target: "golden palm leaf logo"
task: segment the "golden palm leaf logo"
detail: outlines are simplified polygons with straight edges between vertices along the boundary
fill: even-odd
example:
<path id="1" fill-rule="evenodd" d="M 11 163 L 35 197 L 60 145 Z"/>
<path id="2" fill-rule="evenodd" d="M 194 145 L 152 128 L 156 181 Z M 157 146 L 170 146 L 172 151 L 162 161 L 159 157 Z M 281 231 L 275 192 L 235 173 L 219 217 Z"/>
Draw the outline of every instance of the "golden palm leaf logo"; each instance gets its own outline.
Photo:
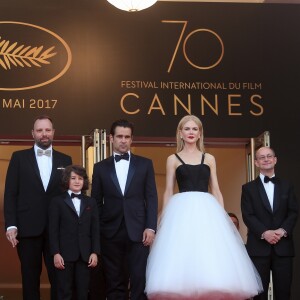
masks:
<path id="1" fill-rule="evenodd" d="M 6 70 L 10 70 L 12 66 L 17 67 L 30 67 L 34 66 L 39 67 L 46 64 L 50 64 L 49 59 L 57 54 L 56 52 L 52 52 L 55 48 L 54 46 L 44 50 L 44 46 L 35 47 L 22 45 L 18 45 L 17 41 L 11 44 L 9 40 L 1 40 L 0 36 L 0 66 Z"/>
<path id="2" fill-rule="evenodd" d="M 34 24 L 12 21 L 0 21 L 0 91 L 10 91 L 27 90 L 41 87 L 49 84 L 61 78 L 68 70 L 72 61 L 72 53 L 70 48 L 66 41 L 58 34 L 46 28 Z"/>

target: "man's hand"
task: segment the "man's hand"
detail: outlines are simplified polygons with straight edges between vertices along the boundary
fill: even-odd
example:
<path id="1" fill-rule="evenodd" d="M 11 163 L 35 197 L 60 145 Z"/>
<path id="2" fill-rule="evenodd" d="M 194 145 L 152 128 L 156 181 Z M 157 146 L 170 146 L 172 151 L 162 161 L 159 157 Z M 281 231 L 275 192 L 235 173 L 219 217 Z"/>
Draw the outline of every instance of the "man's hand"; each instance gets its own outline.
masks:
<path id="1" fill-rule="evenodd" d="M 273 245 L 278 243 L 282 237 L 283 236 L 282 231 L 283 230 L 268 230 L 263 233 L 263 237 L 268 243 Z"/>
<path id="2" fill-rule="evenodd" d="M 282 237 L 285 237 L 287 233 L 286 232 L 284 229 L 280 228 L 278 230 L 277 228 L 274 232 L 279 236 L 280 236 L 280 240 Z"/>
<path id="3" fill-rule="evenodd" d="M 16 247 L 19 242 L 16 237 L 17 237 L 17 230 L 16 228 L 12 228 L 6 231 L 6 236 L 9 242 L 11 243 L 12 247 Z"/>
<path id="4" fill-rule="evenodd" d="M 58 253 L 54 255 L 54 266 L 58 269 L 62 270 L 65 269 L 64 262 L 64 260 L 62 256 Z"/>
<path id="5" fill-rule="evenodd" d="M 93 268 L 97 266 L 98 262 L 98 258 L 97 254 L 93 253 L 92 253 L 89 258 L 89 262 L 88 267 L 92 267 Z"/>
<path id="6" fill-rule="evenodd" d="M 155 236 L 155 232 L 153 230 L 149 229 L 145 229 L 143 233 L 143 242 L 144 246 L 149 246 L 153 243 Z"/>

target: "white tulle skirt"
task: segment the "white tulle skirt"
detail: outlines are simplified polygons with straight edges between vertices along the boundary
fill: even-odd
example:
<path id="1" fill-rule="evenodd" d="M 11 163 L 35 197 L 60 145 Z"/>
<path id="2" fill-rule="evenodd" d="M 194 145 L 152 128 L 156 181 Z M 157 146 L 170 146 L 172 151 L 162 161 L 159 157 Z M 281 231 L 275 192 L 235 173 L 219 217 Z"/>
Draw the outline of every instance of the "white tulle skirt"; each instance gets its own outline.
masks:
<path id="1" fill-rule="evenodd" d="M 211 194 L 200 192 L 186 192 L 173 195 L 163 213 L 156 237 L 151 249 L 148 260 L 146 276 L 146 292 L 149 299 L 207 299 L 219 300 L 224 299 L 237 300 L 246 299 L 258 294 L 263 290 L 260 278 L 246 251 L 243 241 L 228 215 Z"/>

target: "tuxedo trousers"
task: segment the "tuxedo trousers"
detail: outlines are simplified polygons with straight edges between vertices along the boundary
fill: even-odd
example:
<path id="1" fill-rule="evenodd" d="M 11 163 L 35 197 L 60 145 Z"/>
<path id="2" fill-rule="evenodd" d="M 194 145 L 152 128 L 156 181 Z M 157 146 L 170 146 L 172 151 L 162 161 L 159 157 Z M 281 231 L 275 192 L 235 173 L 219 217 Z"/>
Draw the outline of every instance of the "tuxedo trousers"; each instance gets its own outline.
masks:
<path id="1" fill-rule="evenodd" d="M 101 258 L 100 259 L 98 265 L 94 268 L 91 269 L 90 279 L 89 290 L 89 295 L 88 299 L 91 300 L 106 300 L 105 291 L 105 284 L 104 273 Z"/>
<path id="2" fill-rule="evenodd" d="M 268 293 L 270 278 L 270 271 L 272 271 L 273 289 L 274 299 L 279 300 L 289 300 L 291 296 L 291 289 L 293 266 L 293 261 L 292 257 L 287 257 L 281 256 L 277 256 L 272 246 L 271 255 L 269 256 L 252 256 L 251 259 L 260 275 L 263 284 L 264 292 L 253 299 L 257 300 L 268 300 Z"/>
<path id="3" fill-rule="evenodd" d="M 70 300 L 74 299 L 81 300 L 87 300 L 88 296 L 90 276 L 90 268 L 88 267 L 88 263 L 83 261 L 80 259 L 74 262 L 65 262 L 65 269 L 61 270 L 56 268 L 57 287 L 58 293 L 58 300 Z M 75 296 L 72 294 L 75 293 Z"/>
<path id="4" fill-rule="evenodd" d="M 147 299 L 145 294 L 146 270 L 147 260 L 149 253 L 149 247 L 143 245 L 142 241 L 138 242 L 131 241 L 128 236 L 127 230 L 124 221 L 114 237 L 108 239 L 101 235 L 101 257 L 103 264 L 105 277 L 106 291 L 106 296 L 107 300 L 128 300 L 128 288 L 130 285 L 130 300 L 140 300 Z"/>
<path id="5" fill-rule="evenodd" d="M 45 267 L 46 265 L 49 281 L 51 285 L 51 300 L 57 300 L 57 295 L 56 282 L 53 258 L 50 254 L 49 247 L 49 242 L 48 237 L 46 233 L 36 237 L 25 237 L 27 238 L 20 237 L 18 238 L 19 242 L 17 246 L 17 250 L 21 266 L 22 282 L 22 286 L 23 300 L 40 300 L 40 279 L 44 257 Z"/>

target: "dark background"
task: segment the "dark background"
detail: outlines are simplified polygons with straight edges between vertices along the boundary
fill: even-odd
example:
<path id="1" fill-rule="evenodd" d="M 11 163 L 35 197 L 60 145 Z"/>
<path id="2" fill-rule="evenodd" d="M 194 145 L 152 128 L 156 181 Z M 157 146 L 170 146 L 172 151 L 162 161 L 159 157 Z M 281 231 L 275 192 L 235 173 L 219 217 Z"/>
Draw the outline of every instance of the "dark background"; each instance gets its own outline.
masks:
<path id="1" fill-rule="evenodd" d="M 34 46 L 56 46 L 57 55 L 51 59 L 51 64 L 40 67 L 12 67 L 9 71 L 0 66 L 0 136 L 28 135 L 34 116 L 45 113 L 53 117 L 57 135 L 78 135 L 87 134 L 94 128 L 109 128 L 112 121 L 118 118 L 128 118 L 136 124 L 135 136 L 152 137 L 173 137 L 179 119 L 187 113 L 181 106 L 174 113 L 174 97 L 178 97 L 185 105 L 191 100 L 191 113 L 200 117 L 204 125 L 205 137 L 226 138 L 246 138 L 256 136 L 267 130 L 271 132 L 271 145 L 275 148 L 278 158 L 277 173 L 292 180 L 299 198 L 299 151 L 297 147 L 300 76 L 300 4 L 240 4 L 218 3 L 183 3 L 159 2 L 147 10 L 136 13 L 129 13 L 118 10 L 103 0 L 59 0 L 11 0 L 2 2 L 0 6 L 0 21 L 22 22 L 41 26 L 59 35 L 70 47 L 72 54 L 72 64 L 63 76 L 50 84 L 32 89 L 7 91 L 2 88 L 42 82 L 58 73 L 66 63 L 65 49 L 51 35 L 23 26 L 0 24 L 0 38 L 14 42 Z M 158 84 L 162 82 L 196 82 L 219 83 L 226 87 L 231 83 L 259 83 L 260 89 L 196 89 L 122 88 L 121 81 L 143 81 Z M 224 55 L 218 65 L 211 69 L 203 70 L 193 67 L 184 56 L 183 43 L 189 33 L 195 32 L 187 41 L 185 52 L 196 65 L 211 65 L 220 56 L 220 43 L 209 33 L 196 33 L 200 29 L 209 29 L 220 37 L 224 45 Z M 293 299 L 300 299 L 300 292 L 295 283 L 300 276 L 299 237 L 299 221 L 295 233 L 297 256 L 295 260 L 295 277 L 293 289 Z M 162 20 L 188 21 L 170 73 L 168 68 L 182 29 L 182 24 L 163 23 Z M 127 93 L 136 94 L 138 98 L 130 97 L 125 102 L 126 108 L 132 111 L 139 109 L 138 114 L 127 114 L 121 109 L 120 100 Z M 252 115 L 250 111 L 258 112 L 258 107 L 251 104 L 250 99 L 254 95 L 259 95 L 257 102 L 263 110 L 261 115 Z M 213 105 L 218 102 L 218 114 L 206 106 L 202 112 L 201 97 Z M 24 108 L 14 107 L 6 108 L 3 103 L 9 99 L 14 103 L 24 100 Z M 228 112 L 228 96 L 235 94 L 233 102 L 239 105 L 232 108 L 233 115 Z M 58 101 L 55 108 L 45 108 L 46 103 L 54 99 Z M 152 103 L 157 109 L 149 110 Z"/>

